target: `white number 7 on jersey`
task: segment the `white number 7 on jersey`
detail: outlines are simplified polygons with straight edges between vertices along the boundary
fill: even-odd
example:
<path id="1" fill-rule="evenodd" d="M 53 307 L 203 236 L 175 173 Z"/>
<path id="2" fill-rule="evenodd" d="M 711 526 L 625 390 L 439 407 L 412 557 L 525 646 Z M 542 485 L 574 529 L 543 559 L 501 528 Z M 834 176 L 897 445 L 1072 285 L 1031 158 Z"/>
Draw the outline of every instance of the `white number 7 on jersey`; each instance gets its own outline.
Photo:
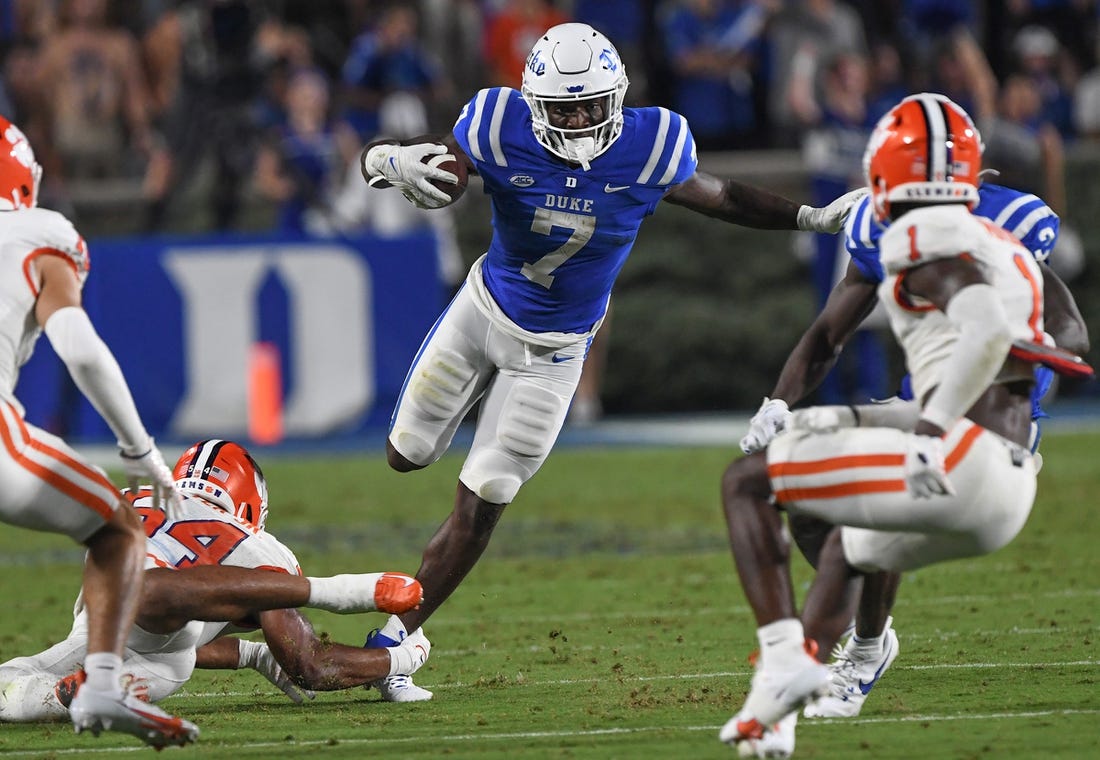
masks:
<path id="1" fill-rule="evenodd" d="M 521 269 L 521 273 L 530 280 L 549 289 L 554 281 L 553 271 L 559 267 L 580 250 L 591 238 L 594 232 L 596 222 L 595 217 L 548 209 L 538 208 L 535 212 L 530 231 L 549 236 L 553 227 L 557 227 L 572 230 L 572 234 L 563 245 L 532 263 L 525 263 Z"/>

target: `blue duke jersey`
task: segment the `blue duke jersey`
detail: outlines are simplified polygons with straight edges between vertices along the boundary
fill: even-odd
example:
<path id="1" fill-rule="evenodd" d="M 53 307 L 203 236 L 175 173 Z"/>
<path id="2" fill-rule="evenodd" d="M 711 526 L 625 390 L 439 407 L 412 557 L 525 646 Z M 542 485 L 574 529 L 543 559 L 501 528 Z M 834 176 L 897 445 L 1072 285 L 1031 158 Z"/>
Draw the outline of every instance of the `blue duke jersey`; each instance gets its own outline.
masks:
<path id="1" fill-rule="evenodd" d="M 979 202 L 973 213 L 990 220 L 1018 238 L 1039 262 L 1047 262 L 1057 240 L 1059 229 L 1059 217 L 1037 196 L 994 184 L 984 183 L 979 187 Z M 865 195 L 852 209 L 845 226 L 845 246 L 855 265 L 865 277 L 877 284 L 885 278 L 879 252 L 879 241 L 887 226 L 875 219 L 871 198 Z"/>
<path id="2" fill-rule="evenodd" d="M 534 137 L 530 110 L 518 91 L 508 88 L 483 89 L 463 108 L 452 133 L 475 166 L 492 201 L 493 239 L 480 267 L 485 287 L 505 315 L 524 330 L 534 333 L 588 334 L 603 317 L 614 281 L 629 254 L 643 219 L 654 211 L 667 190 L 693 176 L 697 165 L 695 145 L 685 118 L 664 108 L 624 108 L 622 134 L 586 171 L 551 155 Z"/>
<path id="3" fill-rule="evenodd" d="M 1060 221 L 1056 213 L 1035 195 L 990 183 L 983 183 L 979 188 L 979 202 L 973 211 L 975 215 L 986 218 L 1015 236 L 1040 263 L 1048 261 L 1058 237 Z M 879 251 L 879 241 L 887 226 L 875 219 L 871 198 L 865 195 L 853 208 L 845 224 L 845 247 L 859 271 L 872 282 L 879 283 L 885 278 Z M 1048 417 L 1041 408 L 1040 401 L 1052 383 L 1054 371 L 1041 366 L 1036 369 L 1036 383 L 1032 393 L 1032 418 Z M 908 395 L 908 376 L 903 381 L 903 398 Z"/>

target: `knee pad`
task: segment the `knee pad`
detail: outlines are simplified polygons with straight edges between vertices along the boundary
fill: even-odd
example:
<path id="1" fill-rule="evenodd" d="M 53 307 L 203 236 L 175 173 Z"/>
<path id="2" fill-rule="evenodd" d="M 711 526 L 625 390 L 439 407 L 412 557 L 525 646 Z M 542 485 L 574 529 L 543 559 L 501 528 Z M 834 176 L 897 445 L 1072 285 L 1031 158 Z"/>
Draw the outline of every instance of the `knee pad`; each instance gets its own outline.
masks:
<path id="1" fill-rule="evenodd" d="M 514 499 L 520 487 L 540 466 L 552 447 L 564 417 L 564 402 L 551 391 L 526 383 L 512 387 L 504 401 L 496 427 L 495 444 L 473 450 L 461 474 L 461 481 L 482 499 L 495 504 L 508 504 Z"/>
<path id="2" fill-rule="evenodd" d="M 508 460 L 498 452 L 484 452 L 479 456 L 472 458 L 462 470 L 459 480 L 480 498 L 492 504 L 510 504 L 527 478 L 519 475 L 516 471 L 516 465 Z M 505 471 L 508 467 L 513 471 Z"/>
<path id="3" fill-rule="evenodd" d="M 521 457 L 542 458 L 548 454 L 555 441 L 562 422 L 564 405 L 561 399 L 549 390 L 528 383 L 513 386 L 505 400 L 497 431 L 498 442 L 507 450 Z"/>
<path id="4" fill-rule="evenodd" d="M 389 441 L 396 452 L 403 458 L 417 467 L 424 467 L 436 460 L 437 456 L 432 442 L 412 431 L 401 429 L 395 426 L 390 435 Z M 392 468 L 397 470 L 402 471 L 409 468 L 403 466 L 399 467 L 390 462 Z"/>
<path id="5" fill-rule="evenodd" d="M 462 355 L 451 349 L 440 349 L 415 368 L 409 380 L 408 398 L 427 419 L 438 420 L 449 420 L 462 411 L 467 401 L 467 391 L 476 374 L 476 368 Z"/>

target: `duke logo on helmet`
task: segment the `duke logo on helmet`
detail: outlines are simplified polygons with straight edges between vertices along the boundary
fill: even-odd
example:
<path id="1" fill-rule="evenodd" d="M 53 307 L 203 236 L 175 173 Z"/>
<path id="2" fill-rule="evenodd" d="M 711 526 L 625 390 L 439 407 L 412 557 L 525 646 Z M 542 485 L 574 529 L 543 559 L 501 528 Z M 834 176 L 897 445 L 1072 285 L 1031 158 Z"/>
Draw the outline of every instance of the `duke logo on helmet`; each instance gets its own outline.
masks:
<path id="1" fill-rule="evenodd" d="M 532 51 L 529 55 L 527 63 L 527 68 L 538 77 L 544 74 L 546 68 L 545 63 L 540 60 L 541 51 L 537 49 Z"/>
<path id="2" fill-rule="evenodd" d="M 629 81 L 616 49 L 605 36 L 587 24 L 568 23 L 552 27 L 536 43 L 529 56 L 524 70 L 521 92 L 532 114 L 532 129 L 538 142 L 550 152 L 587 170 L 591 161 L 606 151 L 620 136 L 623 125 L 623 103 Z M 556 103 L 575 103 L 602 100 L 604 119 L 581 129 L 568 129 L 554 126 L 549 119 L 549 107 Z"/>

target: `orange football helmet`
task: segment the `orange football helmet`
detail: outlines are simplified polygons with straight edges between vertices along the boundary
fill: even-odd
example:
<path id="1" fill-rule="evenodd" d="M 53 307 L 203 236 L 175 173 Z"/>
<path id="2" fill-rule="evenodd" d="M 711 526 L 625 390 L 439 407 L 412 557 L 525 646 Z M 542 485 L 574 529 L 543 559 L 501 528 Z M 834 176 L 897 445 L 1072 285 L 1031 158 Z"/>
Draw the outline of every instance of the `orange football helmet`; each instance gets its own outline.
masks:
<path id="1" fill-rule="evenodd" d="M 14 210 L 36 206 L 42 169 L 36 160 L 30 144 L 21 130 L 4 117 L 0 115 L 0 210 Z"/>
<path id="2" fill-rule="evenodd" d="M 192 445 L 178 460 L 173 471 L 176 486 L 181 492 L 198 496 L 235 515 L 260 530 L 264 530 L 268 508 L 268 498 L 266 481 L 259 466 L 245 448 L 234 442 L 210 438 Z"/>
<path id="3" fill-rule="evenodd" d="M 890 216 L 890 204 L 894 202 L 927 204 L 966 202 L 970 208 L 979 201 L 978 188 L 983 146 L 980 135 L 969 116 L 962 108 L 945 96 L 931 93 L 908 96 L 881 118 L 872 133 L 863 160 L 865 173 L 877 217 L 882 221 Z"/>

